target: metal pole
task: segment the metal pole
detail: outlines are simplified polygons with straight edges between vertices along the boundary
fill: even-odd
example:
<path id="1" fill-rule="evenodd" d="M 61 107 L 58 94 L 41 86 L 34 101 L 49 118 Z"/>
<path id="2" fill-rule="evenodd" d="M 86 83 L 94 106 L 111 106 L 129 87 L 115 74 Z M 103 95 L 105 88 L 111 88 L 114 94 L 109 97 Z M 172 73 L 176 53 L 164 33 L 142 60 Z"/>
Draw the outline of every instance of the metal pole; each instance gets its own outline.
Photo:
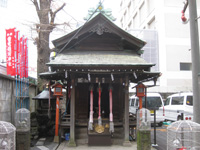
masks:
<path id="1" fill-rule="evenodd" d="M 196 0 L 189 0 L 189 9 L 190 27 L 191 45 L 192 63 L 192 76 L 193 94 L 193 121 L 197 123 L 200 123 L 200 111 L 199 107 L 200 107 L 199 95 L 199 91 L 198 76 L 200 69 L 199 70 L 200 65 L 199 60 L 199 41 L 198 28 L 197 15 L 197 11 Z"/>
<path id="2" fill-rule="evenodd" d="M 158 146 L 156 143 L 156 109 L 154 109 L 154 144 L 151 145 L 153 146 Z"/>

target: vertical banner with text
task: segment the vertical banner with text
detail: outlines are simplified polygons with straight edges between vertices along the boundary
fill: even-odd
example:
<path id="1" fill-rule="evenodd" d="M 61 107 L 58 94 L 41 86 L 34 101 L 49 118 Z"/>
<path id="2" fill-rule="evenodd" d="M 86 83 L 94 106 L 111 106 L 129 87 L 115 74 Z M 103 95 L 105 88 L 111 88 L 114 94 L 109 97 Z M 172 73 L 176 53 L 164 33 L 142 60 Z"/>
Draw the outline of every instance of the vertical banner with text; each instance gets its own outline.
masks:
<path id="1" fill-rule="evenodd" d="M 25 77 L 26 79 L 28 76 L 28 45 L 27 43 L 28 41 L 26 37 L 25 39 L 23 35 L 20 39 L 19 32 L 20 31 L 15 31 L 15 28 L 12 29 L 10 29 L 6 30 L 6 51 L 7 69 L 7 75 L 9 75 L 13 76 L 17 75 L 21 78 Z"/>
<path id="2" fill-rule="evenodd" d="M 16 70 L 15 57 L 15 28 L 11 29 L 6 30 L 6 54 L 7 70 L 7 74 L 13 76 L 16 74 Z"/>

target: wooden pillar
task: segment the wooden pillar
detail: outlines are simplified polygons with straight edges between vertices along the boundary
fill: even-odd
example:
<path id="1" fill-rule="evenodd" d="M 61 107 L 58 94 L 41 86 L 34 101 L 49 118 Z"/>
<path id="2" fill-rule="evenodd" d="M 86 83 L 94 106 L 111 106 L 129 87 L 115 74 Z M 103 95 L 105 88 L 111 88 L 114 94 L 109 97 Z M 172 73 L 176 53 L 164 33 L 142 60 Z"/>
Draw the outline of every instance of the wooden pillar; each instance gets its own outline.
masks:
<path id="1" fill-rule="evenodd" d="M 131 144 L 129 140 L 129 79 L 127 75 L 125 78 L 125 98 L 124 103 L 125 101 L 124 105 L 125 103 L 124 108 L 125 106 L 124 111 L 124 140 L 123 145 L 126 146 L 131 146 Z"/>
<path id="2" fill-rule="evenodd" d="M 73 147 L 77 146 L 76 145 L 75 138 L 75 79 L 72 75 L 71 84 L 72 88 L 71 91 L 71 95 L 70 110 L 70 139 L 68 145 L 68 146 Z"/>

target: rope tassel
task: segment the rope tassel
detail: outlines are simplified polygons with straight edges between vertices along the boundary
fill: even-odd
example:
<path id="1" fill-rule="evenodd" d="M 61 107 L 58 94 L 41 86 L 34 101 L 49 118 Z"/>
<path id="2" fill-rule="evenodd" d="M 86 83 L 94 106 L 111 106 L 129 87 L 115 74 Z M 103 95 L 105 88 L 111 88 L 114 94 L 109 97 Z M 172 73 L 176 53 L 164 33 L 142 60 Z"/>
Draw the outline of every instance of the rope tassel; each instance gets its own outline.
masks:
<path id="1" fill-rule="evenodd" d="M 90 90 L 90 116 L 89 123 L 88 130 L 93 130 L 93 88 L 91 85 Z"/>
<path id="2" fill-rule="evenodd" d="M 101 112 L 101 91 L 100 82 L 99 84 L 99 90 L 98 88 L 99 94 L 98 105 L 99 109 L 98 118 L 98 125 L 102 125 Z"/>
<path id="3" fill-rule="evenodd" d="M 110 109 L 109 119 L 110 121 L 110 128 L 109 130 L 112 134 L 114 131 L 114 126 L 113 119 L 112 106 L 112 87 L 110 87 L 109 91 L 109 95 Z"/>

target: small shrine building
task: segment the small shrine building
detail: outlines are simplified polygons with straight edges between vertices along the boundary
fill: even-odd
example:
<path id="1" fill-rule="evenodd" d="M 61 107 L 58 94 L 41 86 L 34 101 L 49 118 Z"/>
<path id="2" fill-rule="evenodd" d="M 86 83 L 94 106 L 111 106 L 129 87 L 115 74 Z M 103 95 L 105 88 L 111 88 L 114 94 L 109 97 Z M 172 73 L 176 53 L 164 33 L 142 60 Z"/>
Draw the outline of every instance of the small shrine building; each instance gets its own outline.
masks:
<path id="1" fill-rule="evenodd" d="M 89 145 L 108 145 L 115 144 L 115 139 L 118 139 L 124 145 L 129 145 L 129 82 L 135 83 L 153 80 L 155 83 L 161 74 L 158 72 L 151 72 L 151 67 L 155 65 L 147 62 L 142 58 L 140 57 L 142 53 L 142 47 L 147 43 L 131 35 L 117 26 L 108 18 L 100 12 L 78 29 L 64 36 L 53 41 L 57 54 L 47 65 L 51 68 L 51 72 L 41 73 L 39 77 L 51 80 L 61 80 L 67 87 L 67 101 L 70 100 L 70 117 L 69 122 L 62 125 L 60 123 L 60 129 L 64 128 L 63 126 L 70 128 L 70 137 L 69 146 L 76 146 L 76 141 L 82 137 L 78 134 L 85 134 Z M 79 132 L 77 132 L 81 127 L 86 129 Z"/>

